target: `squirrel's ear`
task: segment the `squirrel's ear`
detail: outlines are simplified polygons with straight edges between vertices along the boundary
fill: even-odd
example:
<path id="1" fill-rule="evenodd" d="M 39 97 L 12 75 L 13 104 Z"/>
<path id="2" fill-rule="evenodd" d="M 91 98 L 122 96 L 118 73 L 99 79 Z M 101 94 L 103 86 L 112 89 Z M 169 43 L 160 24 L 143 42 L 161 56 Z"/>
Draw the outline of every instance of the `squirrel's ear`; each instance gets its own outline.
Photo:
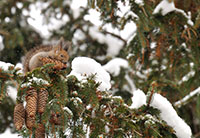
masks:
<path id="1" fill-rule="evenodd" d="M 70 50 L 72 46 L 72 42 L 68 41 L 64 42 L 64 43 L 62 47 L 64 50 L 69 51 L 70 51 Z"/>
<path id="2" fill-rule="evenodd" d="M 62 36 L 59 41 L 55 47 L 57 50 L 62 50 L 63 48 L 64 42 L 64 38 Z"/>
<path id="3" fill-rule="evenodd" d="M 64 39 L 65 38 L 61 37 L 58 43 L 55 47 L 56 50 L 60 50 L 65 49 L 63 50 L 69 51 L 71 49 L 72 43 L 69 41 L 64 41 Z"/>

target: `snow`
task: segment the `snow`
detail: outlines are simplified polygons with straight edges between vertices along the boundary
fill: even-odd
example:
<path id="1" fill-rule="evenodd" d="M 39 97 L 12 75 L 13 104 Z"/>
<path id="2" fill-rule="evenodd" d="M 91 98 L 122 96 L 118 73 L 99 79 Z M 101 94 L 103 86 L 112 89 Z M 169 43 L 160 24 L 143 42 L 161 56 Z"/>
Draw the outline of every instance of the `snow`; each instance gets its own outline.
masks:
<path id="1" fill-rule="evenodd" d="M 188 20 L 187 23 L 192 26 L 194 25 L 194 24 L 191 19 L 191 12 L 189 12 L 186 14 L 183 10 L 176 8 L 173 1 L 170 2 L 169 0 L 161 0 L 163 1 L 159 3 L 156 7 L 153 12 L 153 14 L 156 14 L 160 12 L 161 10 L 161 14 L 164 16 L 170 12 L 174 11 L 182 13 Z"/>
<path id="2" fill-rule="evenodd" d="M 31 12 L 27 13 L 26 10 L 22 13 L 25 14 L 29 14 L 30 18 L 28 18 L 28 23 L 35 28 L 35 30 L 39 32 L 44 38 L 48 38 L 50 35 L 50 30 L 56 29 L 60 26 L 64 24 L 68 21 L 69 21 L 69 17 L 68 16 L 64 16 L 63 15 L 62 20 L 59 20 L 54 18 L 50 18 L 49 23 L 48 21 L 48 25 L 44 24 L 44 15 L 41 14 L 41 10 L 47 7 L 49 3 L 36 2 L 36 4 L 31 4 L 30 7 L 30 11 Z"/>
<path id="3" fill-rule="evenodd" d="M 9 70 L 7 69 L 11 66 L 15 66 L 14 65 L 10 63 L 6 63 L 2 61 L 0 61 L 0 68 L 2 68 L 4 70 Z"/>
<path id="4" fill-rule="evenodd" d="M 193 70 L 191 71 L 184 76 L 183 77 L 178 83 L 180 85 L 184 82 L 186 82 L 187 81 L 195 75 L 195 71 Z"/>
<path id="5" fill-rule="evenodd" d="M 8 96 L 10 96 L 15 102 L 17 95 L 17 89 L 14 87 L 8 86 L 7 91 Z M 9 63 L 7 63 L 0 61 L 0 68 L 1 68 L 6 71 L 6 69 L 7 71 L 10 66 L 15 66 L 13 64 Z M 17 68 L 22 68 L 22 64 L 20 63 L 19 63 L 14 67 Z M 20 70 L 16 73 L 22 73 L 22 70 Z"/>
<path id="6" fill-rule="evenodd" d="M 3 50 L 4 46 L 3 42 L 3 38 L 0 34 L 0 51 Z"/>
<path id="7" fill-rule="evenodd" d="M 95 39 L 100 43 L 106 43 L 108 46 L 107 52 L 107 56 L 115 57 L 123 47 L 124 43 L 123 41 L 109 34 L 103 35 L 99 30 L 99 28 L 103 23 L 104 22 L 100 21 L 100 12 L 94 9 L 90 9 L 92 10 L 89 10 L 89 14 L 84 17 L 85 20 L 92 22 L 95 26 L 89 28 L 89 33 L 93 39 Z M 121 37 L 123 39 L 128 41 L 133 34 L 136 30 L 136 26 L 134 22 L 132 21 L 126 24 L 123 29 L 114 28 L 113 29 L 112 24 L 107 24 L 102 26 L 102 30 L 104 30 L 115 35 L 117 35 Z M 122 2 L 118 2 L 118 6 L 120 10 L 116 13 L 119 17 L 124 18 L 125 16 L 125 18 L 130 15 L 134 17 L 136 17 L 136 15 L 132 12 L 130 10 L 129 2 L 127 1 L 123 3 Z"/>
<path id="8" fill-rule="evenodd" d="M 153 96 L 152 100 L 150 104 L 150 106 L 151 106 L 160 110 L 162 112 L 160 113 L 161 119 L 162 119 L 167 122 L 168 125 L 172 127 L 175 131 L 176 136 L 179 138 L 190 138 L 192 135 L 191 129 L 178 115 L 170 102 L 164 97 L 159 94 L 155 93 Z"/>
<path id="9" fill-rule="evenodd" d="M 135 4 L 136 3 L 139 5 L 143 6 L 144 5 L 143 0 L 135 0 Z"/>
<path id="10" fill-rule="evenodd" d="M 17 88 L 10 86 L 8 86 L 7 91 L 8 96 L 10 96 L 13 101 L 16 101 L 17 95 Z"/>
<path id="11" fill-rule="evenodd" d="M 122 68 L 126 68 L 127 70 L 128 66 L 128 61 L 124 59 L 120 58 L 115 58 L 111 60 L 110 60 L 107 64 L 103 66 L 104 69 L 114 76 L 118 76 L 120 72 L 121 67 Z"/>
<path id="12" fill-rule="evenodd" d="M 167 124 L 172 127 L 175 131 L 176 136 L 179 138 L 190 138 L 192 135 L 191 129 L 178 115 L 176 111 L 173 107 L 171 103 L 164 97 L 159 94 L 155 93 L 151 101 L 150 106 L 151 106 L 160 110 L 160 116 L 162 120 L 166 121 Z M 146 105 L 146 96 L 143 91 L 142 91 L 139 89 L 133 92 L 132 102 L 132 105 L 128 108 L 135 109 L 136 109 L 142 106 L 142 105 Z M 191 92 L 192 94 L 196 93 L 200 93 L 200 88 L 199 88 L 192 92 Z"/>
<path id="13" fill-rule="evenodd" d="M 131 89 L 127 91 L 129 91 L 131 93 L 134 91 L 136 91 L 136 87 L 134 83 L 134 80 L 127 74 L 126 73 L 125 77 Z"/>
<path id="14" fill-rule="evenodd" d="M 0 137 L 3 138 L 23 138 L 21 137 L 17 134 L 15 133 L 16 134 L 12 133 L 11 133 L 10 129 L 7 129 L 4 133 L 0 134 Z"/>
<path id="15" fill-rule="evenodd" d="M 71 75 L 75 75 L 80 81 L 82 80 L 84 81 L 88 76 L 95 75 L 95 81 L 100 83 L 100 86 L 97 88 L 102 91 L 109 90 L 111 87 L 110 80 L 110 76 L 108 72 L 97 62 L 93 59 L 86 57 L 76 57 L 72 62 L 72 70 L 69 76 Z"/>
<path id="16" fill-rule="evenodd" d="M 23 70 L 23 66 L 22 63 L 18 63 L 15 65 L 15 69 L 19 68 L 20 70 L 17 71 L 17 74 L 24 74 Z"/>
<path id="17" fill-rule="evenodd" d="M 174 103 L 174 106 L 181 107 L 182 103 L 184 106 L 184 102 L 185 103 L 192 97 L 196 95 L 200 95 L 200 87 L 198 87 L 198 88 L 191 92 L 182 99 Z"/>
<path id="18" fill-rule="evenodd" d="M 153 14 L 159 13 L 161 10 L 161 13 L 163 16 L 170 12 L 175 11 L 176 10 L 175 6 L 173 2 L 169 2 L 168 0 L 163 0 L 163 1 L 159 3 L 155 9 L 154 8 Z"/>
<path id="19" fill-rule="evenodd" d="M 32 85 L 34 83 L 38 84 L 39 85 L 43 84 L 44 85 L 48 85 L 49 84 L 48 81 L 44 80 L 45 79 L 34 77 L 33 75 L 33 77 L 28 79 L 28 82 L 22 84 L 21 87 L 28 87 Z"/>
<path id="20" fill-rule="evenodd" d="M 143 91 L 142 91 L 139 89 L 135 90 L 137 91 L 133 91 L 133 97 L 130 99 L 132 99 L 132 103 L 130 107 L 131 109 L 135 109 L 139 108 L 144 105 L 146 105 L 146 96 Z"/>
<path id="21" fill-rule="evenodd" d="M 49 23 L 49 25 L 45 24 L 44 19 L 45 19 L 44 15 L 41 15 L 41 10 L 45 8 L 50 4 L 48 3 L 36 2 L 36 4 L 31 4 L 29 13 L 28 11 L 24 9 L 22 13 L 26 16 L 30 16 L 30 18 L 28 18 L 28 23 L 35 28 L 35 30 L 41 34 L 44 38 L 48 38 L 50 36 L 51 30 L 59 28 L 62 25 L 69 21 L 69 17 L 67 15 L 62 17 L 59 14 L 58 16 L 62 18 L 61 20 L 50 18 Z M 117 55 L 122 48 L 123 44 L 125 43 L 121 40 L 109 34 L 105 35 L 101 34 L 98 28 L 104 23 L 100 20 L 100 12 L 94 9 L 89 9 L 88 14 L 84 16 L 84 20 L 89 21 L 95 26 L 89 28 L 89 32 L 93 38 L 98 40 L 101 43 L 106 43 L 108 46 L 107 52 L 107 56 L 109 56 L 113 57 Z M 136 30 L 136 26 L 134 22 L 132 21 L 131 21 L 126 24 L 122 30 L 116 28 L 114 29 L 111 24 L 108 24 L 104 25 L 102 29 L 119 36 L 125 40 L 130 40 L 130 38 Z M 87 1 L 74 0 L 71 2 L 64 2 L 64 4 L 70 4 L 70 7 L 73 12 L 73 15 L 75 19 L 79 16 L 82 9 L 81 7 L 86 7 L 87 5 Z M 131 12 L 130 9 L 129 3 L 128 1 L 124 2 L 126 3 L 118 2 L 118 6 L 120 10 L 120 11 L 117 12 L 117 15 L 121 17 L 134 16 L 138 16 Z M 82 39 L 83 38 L 76 37 L 71 41 L 75 42 L 74 41 Z M 78 31 L 77 37 L 80 33 Z M 87 36 L 83 36 L 81 37 L 85 37 Z M 21 3 L 17 4 L 20 5 Z"/>
<path id="22" fill-rule="evenodd" d="M 152 49 L 156 48 L 157 44 L 156 46 L 156 42 L 152 42 L 150 45 L 151 50 Z"/>
<path id="23" fill-rule="evenodd" d="M 106 43 L 108 46 L 107 52 L 107 56 L 109 56 L 113 57 L 117 55 L 122 48 L 123 44 L 124 44 L 121 40 L 117 38 L 112 36 L 109 34 L 103 35 L 105 34 L 100 33 L 98 27 L 94 26 L 89 28 L 89 33 L 94 40 L 95 38 L 98 42 L 104 44 L 102 43 Z"/>
<path id="24" fill-rule="evenodd" d="M 90 9 L 88 12 L 88 14 L 84 16 L 84 20 L 89 21 L 94 24 L 94 25 L 99 26 L 103 23 L 100 19 L 100 12 L 98 12 L 98 11 L 94 9 Z"/>
<path id="25" fill-rule="evenodd" d="M 73 112 L 67 107 L 62 108 L 65 110 L 63 111 L 65 111 L 71 115 L 72 116 L 73 116 Z"/>

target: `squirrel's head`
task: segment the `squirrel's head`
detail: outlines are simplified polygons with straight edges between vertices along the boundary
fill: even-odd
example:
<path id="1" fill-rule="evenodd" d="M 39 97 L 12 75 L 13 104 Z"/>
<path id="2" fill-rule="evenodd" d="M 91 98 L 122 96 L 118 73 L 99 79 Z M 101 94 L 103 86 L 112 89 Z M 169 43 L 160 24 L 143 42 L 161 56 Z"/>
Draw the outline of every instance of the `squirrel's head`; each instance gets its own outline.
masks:
<path id="1" fill-rule="evenodd" d="M 68 52 L 72 44 L 72 43 L 68 41 L 64 41 L 63 37 L 59 40 L 58 44 L 53 47 L 53 52 L 54 58 L 62 62 L 62 63 L 66 64 L 69 58 Z"/>

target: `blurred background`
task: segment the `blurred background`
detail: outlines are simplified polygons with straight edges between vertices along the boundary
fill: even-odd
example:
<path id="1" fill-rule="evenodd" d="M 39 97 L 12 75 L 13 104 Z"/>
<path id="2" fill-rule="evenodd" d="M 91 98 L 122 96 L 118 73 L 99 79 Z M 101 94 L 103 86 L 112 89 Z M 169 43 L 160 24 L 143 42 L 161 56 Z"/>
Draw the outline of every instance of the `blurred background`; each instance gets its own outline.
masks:
<path id="1" fill-rule="evenodd" d="M 92 58 L 106 67 L 107 62 L 113 62 L 113 68 L 121 68 L 118 73 L 110 71 L 112 83 L 111 91 L 114 95 L 118 95 L 122 96 L 127 104 L 131 105 L 131 98 L 133 91 L 139 88 L 147 94 L 150 84 L 155 80 L 157 84 L 157 91 L 168 99 L 173 104 L 179 115 L 190 126 L 195 137 L 200 137 L 200 92 L 198 91 L 180 104 L 174 104 L 183 98 L 200 86 L 200 5 L 200 1 L 180 0 L 137 0 L 133 1 L 125 0 L 53 0 L 49 1 L 45 0 L 0 0 L 0 61 L 11 63 L 20 67 L 24 56 L 32 47 L 43 44 L 55 44 L 63 36 L 65 40 L 72 41 L 73 45 L 70 54 L 69 66 L 74 57 L 83 56 Z M 13 112 L 16 95 L 16 87 L 9 87 L 8 92 L 9 96 L 0 103 L 0 133 L 16 132 L 13 126 Z"/>

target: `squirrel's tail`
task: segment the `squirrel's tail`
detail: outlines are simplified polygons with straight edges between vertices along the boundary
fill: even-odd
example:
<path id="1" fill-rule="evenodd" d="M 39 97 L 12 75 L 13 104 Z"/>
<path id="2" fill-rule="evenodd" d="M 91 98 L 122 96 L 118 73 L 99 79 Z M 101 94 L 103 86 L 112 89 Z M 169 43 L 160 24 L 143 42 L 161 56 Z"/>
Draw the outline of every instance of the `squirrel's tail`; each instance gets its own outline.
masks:
<path id="1" fill-rule="evenodd" d="M 22 61 L 23 67 L 23 72 L 26 73 L 29 71 L 29 66 L 30 56 L 28 56 L 29 51 L 25 56 Z"/>
<path id="2" fill-rule="evenodd" d="M 26 73 L 30 71 L 29 64 L 29 63 L 31 59 L 35 54 L 39 52 L 50 51 L 52 49 L 52 45 L 39 45 L 41 46 L 37 46 L 29 50 L 26 54 L 24 58 L 22 64 L 23 62 L 23 72 Z"/>

